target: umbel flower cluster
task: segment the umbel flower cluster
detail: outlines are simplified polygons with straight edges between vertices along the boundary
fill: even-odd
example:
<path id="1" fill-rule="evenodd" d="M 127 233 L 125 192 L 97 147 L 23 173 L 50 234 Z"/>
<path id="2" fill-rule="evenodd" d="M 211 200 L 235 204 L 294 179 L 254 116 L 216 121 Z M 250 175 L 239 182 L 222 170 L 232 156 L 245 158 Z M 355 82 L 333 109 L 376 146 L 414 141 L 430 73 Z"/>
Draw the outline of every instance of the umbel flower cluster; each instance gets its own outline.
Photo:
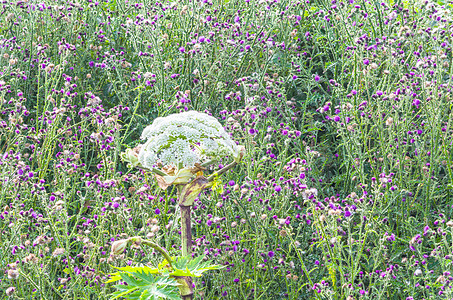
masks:
<path id="1" fill-rule="evenodd" d="M 144 129 L 141 138 L 148 140 L 141 148 L 139 153 L 138 160 L 143 167 L 150 169 L 158 162 L 165 166 L 169 166 L 189 168 L 195 166 L 196 163 L 201 163 L 205 158 L 216 159 L 227 156 L 236 157 L 239 153 L 238 148 L 224 129 L 217 119 L 204 113 L 192 111 L 182 113 L 158 118 L 150 125 Z"/>
<path id="2" fill-rule="evenodd" d="M 241 159 L 243 154 L 241 148 L 231 138 L 217 119 L 207 114 L 194 111 L 189 111 L 155 119 L 153 123 L 145 128 L 140 138 L 147 141 L 133 149 L 128 149 L 123 155 L 124 160 L 130 162 L 132 166 L 136 166 L 151 170 L 155 170 L 160 167 L 164 173 L 171 176 L 166 178 L 166 184 L 177 183 L 183 183 L 193 174 L 203 169 L 201 165 L 207 162 L 218 160 L 225 157 L 230 157 L 237 161 Z"/>

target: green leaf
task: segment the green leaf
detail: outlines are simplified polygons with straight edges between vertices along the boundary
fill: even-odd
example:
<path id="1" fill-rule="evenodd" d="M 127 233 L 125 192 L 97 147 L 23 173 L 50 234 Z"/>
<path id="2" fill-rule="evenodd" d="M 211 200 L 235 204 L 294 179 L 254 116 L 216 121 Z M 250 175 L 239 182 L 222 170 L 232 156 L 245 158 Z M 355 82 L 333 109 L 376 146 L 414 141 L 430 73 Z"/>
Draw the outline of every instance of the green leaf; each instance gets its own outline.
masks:
<path id="1" fill-rule="evenodd" d="M 124 267 L 125 272 L 119 272 L 119 275 L 123 281 L 127 283 L 127 285 L 117 285 L 114 287 L 118 290 L 111 295 L 115 296 L 111 300 L 121 297 L 132 300 L 153 300 L 166 299 L 175 300 L 179 299 L 179 293 L 177 287 L 179 284 L 174 280 L 168 277 L 156 277 L 151 274 L 146 272 L 146 268 L 153 269 L 148 267 L 144 268 L 140 267 Z M 129 270 L 134 269 L 134 268 L 139 270 L 130 272 Z"/>
<path id="2" fill-rule="evenodd" d="M 151 289 L 146 290 L 140 295 L 139 300 L 154 300 L 165 299 L 176 300 L 180 300 L 180 296 L 178 292 L 174 290 L 165 289 L 154 287 Z"/>
<path id="3" fill-rule="evenodd" d="M 165 285 L 178 286 L 179 284 L 175 281 L 174 280 L 167 277 L 154 277 L 154 284 L 159 285 Z M 145 281 L 149 281 L 150 276 L 146 274 L 137 272 L 132 274 L 137 278 L 137 279 Z"/>
<path id="4" fill-rule="evenodd" d="M 169 275 L 177 277 L 186 276 L 192 277 L 196 277 L 194 273 L 193 273 L 189 270 L 186 268 L 185 270 L 179 269 L 175 269 L 173 272 L 169 273 Z"/>
<path id="5" fill-rule="evenodd" d="M 160 264 L 159 262 L 158 268 L 159 270 L 168 269 L 169 267 L 169 263 L 165 258 Z M 176 257 L 171 257 L 171 260 L 174 261 L 176 260 Z"/>
<path id="6" fill-rule="evenodd" d="M 117 298 L 126 296 L 128 294 L 133 292 L 137 290 L 139 288 L 123 288 L 127 286 L 121 285 L 117 285 L 114 287 L 118 289 L 118 291 L 114 292 L 112 295 L 116 296 L 111 299 L 112 300 L 117 299 Z"/>
<path id="7" fill-rule="evenodd" d="M 123 271 L 127 273 L 140 272 L 138 271 L 143 272 L 147 274 L 158 274 L 160 273 L 158 268 L 154 268 L 146 266 L 135 267 L 128 266 L 124 267 L 113 267 L 121 271 Z M 112 277 L 107 281 L 104 283 L 108 283 L 115 282 L 121 280 L 120 272 L 119 272 L 108 274 Z"/>
<path id="8" fill-rule="evenodd" d="M 128 273 L 137 272 L 142 272 L 148 274 L 157 274 L 159 273 L 159 269 L 158 268 L 154 268 L 147 266 L 136 266 L 134 267 L 128 266 L 124 267 L 113 267 L 121 271 L 124 271 Z"/>
<path id="9" fill-rule="evenodd" d="M 129 285 L 127 286 L 132 286 L 132 287 L 140 285 L 140 281 L 136 280 L 132 275 L 133 274 L 125 273 L 120 273 L 121 279 Z"/>
<path id="10" fill-rule="evenodd" d="M 216 265 L 211 265 L 211 261 L 204 261 L 204 257 L 200 256 L 192 259 L 189 257 L 180 257 L 175 260 L 173 264 L 174 269 L 175 270 L 168 275 L 175 276 L 184 276 L 197 277 L 201 277 L 204 272 L 210 270 L 218 270 L 224 267 Z"/>
<path id="11" fill-rule="evenodd" d="M 108 274 L 112 277 L 107 281 L 104 283 L 110 283 L 115 282 L 121 280 L 121 276 L 120 276 L 119 272 L 114 273 Z"/>

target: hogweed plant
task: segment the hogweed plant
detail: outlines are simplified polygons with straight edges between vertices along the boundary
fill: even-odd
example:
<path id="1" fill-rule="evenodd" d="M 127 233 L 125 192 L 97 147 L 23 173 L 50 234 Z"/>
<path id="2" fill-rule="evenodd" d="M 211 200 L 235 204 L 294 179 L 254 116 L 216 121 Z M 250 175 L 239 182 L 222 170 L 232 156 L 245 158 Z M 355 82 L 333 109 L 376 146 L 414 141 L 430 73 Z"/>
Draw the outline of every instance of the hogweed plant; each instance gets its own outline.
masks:
<path id="1" fill-rule="evenodd" d="M 108 299 L 115 288 L 106 282 L 112 265 L 125 268 L 109 279 L 124 282 L 119 292 L 132 297 L 158 290 L 179 299 L 177 276 L 178 269 L 195 271 L 209 266 L 205 259 L 226 267 L 220 272 L 206 272 L 193 289 L 198 299 L 215 299 L 453 299 L 452 251 L 453 205 L 453 32 L 452 3 L 427 1 L 312 1 L 288 0 L 204 1 L 181 0 L 175 1 L 42 1 L 2 1 L 0 48 L 0 299 Z M 210 113 L 248 150 L 241 167 L 223 174 L 221 186 L 214 171 L 241 153 L 234 143 L 219 143 L 211 134 L 197 131 L 186 141 L 170 131 L 167 121 L 147 132 L 143 145 L 123 154 L 134 168 L 119 164 L 122 144 L 137 146 L 141 132 L 157 117 L 190 110 Z M 192 249 L 184 239 L 184 249 L 197 255 L 173 258 L 180 250 L 180 213 L 190 209 L 194 236 Z M 154 260 L 160 248 L 168 252 L 169 259 Z M 190 207 L 192 190 L 204 188 Z M 206 123 L 198 121 L 177 131 L 197 128 Z M 109 255 L 112 242 L 116 253 L 128 248 L 122 255 Z M 132 267 L 152 261 L 155 268 Z M 185 205 L 180 211 L 176 191 Z"/>
<path id="2" fill-rule="evenodd" d="M 121 271 L 114 274 L 108 282 L 124 281 L 127 285 L 117 285 L 114 299 L 121 297 L 132 299 L 177 299 L 176 286 L 182 299 L 192 299 L 193 291 L 192 277 L 200 277 L 204 271 L 217 269 L 220 267 L 203 261 L 203 255 L 192 259 L 192 243 L 191 210 L 195 199 L 203 190 L 218 185 L 220 175 L 231 169 L 240 162 L 245 152 L 244 147 L 236 144 L 218 121 L 212 116 L 194 111 L 186 112 L 158 118 L 149 126 L 144 129 L 141 138 L 147 141 L 143 144 L 128 150 L 122 154 L 123 161 L 130 162 L 130 166 L 137 167 L 153 174 L 160 188 L 165 189 L 171 185 L 175 185 L 178 192 L 178 203 L 181 215 L 181 233 L 182 257 L 171 257 L 164 249 L 154 242 L 137 237 L 117 241 L 112 244 L 112 253 L 121 254 L 129 244 L 146 245 L 155 249 L 164 257 L 164 261 L 156 268 L 144 267 L 131 267 L 117 268 Z M 233 158 L 231 163 L 205 177 L 203 173 L 210 165 L 226 158 Z M 159 279 L 153 276 L 159 274 Z"/>

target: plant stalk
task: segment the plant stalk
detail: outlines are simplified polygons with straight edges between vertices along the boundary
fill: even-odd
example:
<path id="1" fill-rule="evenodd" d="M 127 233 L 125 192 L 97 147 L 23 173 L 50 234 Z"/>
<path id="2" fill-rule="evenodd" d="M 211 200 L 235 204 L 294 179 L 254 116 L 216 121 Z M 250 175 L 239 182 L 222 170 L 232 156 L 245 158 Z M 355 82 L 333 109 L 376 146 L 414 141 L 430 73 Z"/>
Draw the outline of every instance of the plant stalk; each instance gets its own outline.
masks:
<path id="1" fill-rule="evenodd" d="M 192 243 L 191 220 L 191 206 L 186 206 L 180 205 L 181 217 L 181 232 L 182 252 L 182 256 L 187 257 L 191 257 L 192 247 Z M 178 282 L 181 283 L 180 289 L 181 299 L 186 300 L 193 300 L 193 291 L 192 278 L 187 276 L 179 279 Z"/>
<path id="2" fill-rule="evenodd" d="M 149 246 L 156 250 L 165 258 L 172 269 L 173 269 L 172 260 L 171 258 L 164 248 L 163 248 L 159 245 L 151 241 L 147 240 L 141 240 L 141 243 L 145 245 Z"/>
<path id="3" fill-rule="evenodd" d="M 181 206 L 180 204 L 181 216 L 181 230 L 182 250 L 182 254 L 183 256 L 187 256 L 191 255 L 192 242 L 191 223 L 191 206 Z"/>

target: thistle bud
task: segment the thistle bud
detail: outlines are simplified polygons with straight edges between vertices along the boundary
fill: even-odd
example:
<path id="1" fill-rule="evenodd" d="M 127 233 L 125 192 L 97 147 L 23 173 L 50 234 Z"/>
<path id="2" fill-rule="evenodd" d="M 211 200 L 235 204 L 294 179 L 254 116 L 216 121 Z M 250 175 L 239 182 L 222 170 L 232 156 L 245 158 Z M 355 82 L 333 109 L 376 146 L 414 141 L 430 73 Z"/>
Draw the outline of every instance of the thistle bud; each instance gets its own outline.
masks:
<path id="1" fill-rule="evenodd" d="M 116 255 L 123 253 L 127 246 L 129 241 L 129 239 L 122 239 L 124 240 L 119 240 L 114 242 L 112 245 L 111 252 Z"/>
<path id="2" fill-rule="evenodd" d="M 7 288 L 5 292 L 7 296 L 12 296 L 15 291 L 15 287 L 10 287 L 8 288 Z"/>
<path id="3" fill-rule="evenodd" d="M 393 118 L 389 117 L 386 121 L 386 126 L 391 126 L 393 123 Z"/>
<path id="4" fill-rule="evenodd" d="M 7 275 L 8 275 L 8 279 L 17 279 L 19 276 L 19 271 L 14 269 L 10 269 L 12 270 L 8 270 Z"/>

